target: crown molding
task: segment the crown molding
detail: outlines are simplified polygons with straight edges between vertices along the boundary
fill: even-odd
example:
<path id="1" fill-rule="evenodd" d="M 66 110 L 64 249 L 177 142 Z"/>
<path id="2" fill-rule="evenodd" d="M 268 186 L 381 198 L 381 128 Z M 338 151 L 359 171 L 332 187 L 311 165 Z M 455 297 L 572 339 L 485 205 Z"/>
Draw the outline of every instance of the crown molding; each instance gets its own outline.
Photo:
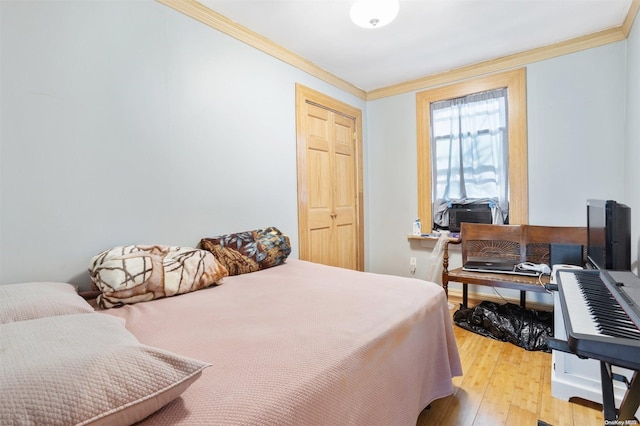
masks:
<path id="1" fill-rule="evenodd" d="M 503 57 L 482 62 L 426 77 L 371 91 L 367 93 L 367 100 L 373 100 L 422 89 L 429 88 L 475 77 L 523 66 L 532 63 L 588 49 L 623 40 L 626 39 L 622 27 L 614 28 L 583 36 L 546 46 Z"/>
<path id="2" fill-rule="evenodd" d="M 171 8 L 253 47 L 273 57 L 291 65 L 301 70 L 361 99 L 366 100 L 367 95 L 365 91 L 325 70 L 300 56 L 280 46 L 266 38 L 238 24 L 194 0 L 156 0 Z"/>
<path id="3" fill-rule="evenodd" d="M 640 8 L 640 0 L 632 0 L 630 7 L 624 22 L 623 21 L 622 29 L 625 35 L 625 38 L 628 37 L 631 30 L 633 26 L 635 19 Z"/>

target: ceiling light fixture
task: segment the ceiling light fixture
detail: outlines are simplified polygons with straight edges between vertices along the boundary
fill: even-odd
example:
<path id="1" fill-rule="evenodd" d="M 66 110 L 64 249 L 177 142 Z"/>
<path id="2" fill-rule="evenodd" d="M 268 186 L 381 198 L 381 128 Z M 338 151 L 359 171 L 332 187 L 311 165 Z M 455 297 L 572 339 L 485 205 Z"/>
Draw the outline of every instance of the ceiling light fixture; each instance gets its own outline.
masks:
<path id="1" fill-rule="evenodd" d="M 350 11 L 350 17 L 354 24 L 363 28 L 379 28 L 388 24 L 394 20 L 397 16 L 399 11 L 399 0 L 356 0 L 352 5 Z"/>

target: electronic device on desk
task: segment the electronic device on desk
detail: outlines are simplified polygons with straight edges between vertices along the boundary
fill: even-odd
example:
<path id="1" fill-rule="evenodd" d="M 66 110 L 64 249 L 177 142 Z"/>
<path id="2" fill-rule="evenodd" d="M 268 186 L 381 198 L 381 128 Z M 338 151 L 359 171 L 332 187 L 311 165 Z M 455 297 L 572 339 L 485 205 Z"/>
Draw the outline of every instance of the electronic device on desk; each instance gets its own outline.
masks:
<path id="1" fill-rule="evenodd" d="M 552 265 L 552 269 L 550 279 L 550 284 L 557 284 L 557 271 L 565 269 L 583 269 L 582 265 L 584 264 L 583 257 L 583 246 L 579 244 L 566 244 L 550 243 L 550 264 Z M 558 290 L 554 285 L 553 290 Z"/>
<path id="2" fill-rule="evenodd" d="M 579 270 L 584 269 L 583 267 L 575 265 L 559 264 L 555 264 L 552 268 L 550 279 L 550 283 L 554 284 L 557 283 L 557 275 L 558 271 L 563 270 Z"/>
<path id="3" fill-rule="evenodd" d="M 460 232 L 460 224 L 464 222 L 471 223 L 481 223 L 492 224 L 492 212 L 489 204 L 452 204 L 448 211 L 449 217 L 449 230 L 452 232 Z"/>
<path id="4" fill-rule="evenodd" d="M 530 262 L 522 262 L 505 259 L 494 259 L 490 260 L 468 261 L 464 264 L 462 269 L 470 272 L 493 273 L 516 275 L 536 276 L 549 273 L 549 266 L 542 264 L 534 264 Z"/>
<path id="5" fill-rule="evenodd" d="M 538 264 L 530 262 L 521 262 L 516 265 L 516 271 L 531 271 L 536 273 L 539 275 L 550 275 L 551 271 L 548 265 L 544 264 Z"/>
<path id="6" fill-rule="evenodd" d="M 587 204 L 587 262 L 596 269 L 617 270 L 631 270 L 630 256 L 631 238 L 631 216 L 630 207 L 612 200 L 600 200 L 588 199 Z"/>

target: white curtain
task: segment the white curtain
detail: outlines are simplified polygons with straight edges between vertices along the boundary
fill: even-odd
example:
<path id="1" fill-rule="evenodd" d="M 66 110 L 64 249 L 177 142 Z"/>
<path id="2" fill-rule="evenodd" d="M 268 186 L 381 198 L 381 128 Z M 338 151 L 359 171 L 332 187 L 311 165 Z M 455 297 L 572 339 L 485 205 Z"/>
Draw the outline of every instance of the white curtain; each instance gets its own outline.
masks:
<path id="1" fill-rule="evenodd" d="M 494 211 L 494 223 L 503 223 L 508 217 L 509 206 L 508 201 L 509 184 L 508 178 L 507 89 L 499 89 L 454 99 L 431 103 L 431 130 L 433 174 L 432 178 L 434 199 L 433 212 L 446 211 L 444 207 L 453 203 L 466 204 L 482 200 L 491 200 Z M 435 215 L 435 221 L 437 226 L 448 226 L 442 215 Z"/>

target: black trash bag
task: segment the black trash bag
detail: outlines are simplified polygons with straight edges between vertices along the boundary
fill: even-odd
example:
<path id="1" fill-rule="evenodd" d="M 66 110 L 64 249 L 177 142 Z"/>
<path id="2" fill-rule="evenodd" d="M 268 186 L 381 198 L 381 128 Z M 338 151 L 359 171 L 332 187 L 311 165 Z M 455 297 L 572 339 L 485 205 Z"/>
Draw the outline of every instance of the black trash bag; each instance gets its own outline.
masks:
<path id="1" fill-rule="evenodd" d="M 549 352 L 547 341 L 553 334 L 553 312 L 539 311 L 531 309 L 525 309 L 515 304 L 508 303 L 501 305 L 492 302 L 484 301 L 477 306 L 467 309 L 461 309 L 455 312 L 453 319 L 456 324 L 461 327 L 481 335 L 505 342 L 510 342 L 527 350 Z"/>

